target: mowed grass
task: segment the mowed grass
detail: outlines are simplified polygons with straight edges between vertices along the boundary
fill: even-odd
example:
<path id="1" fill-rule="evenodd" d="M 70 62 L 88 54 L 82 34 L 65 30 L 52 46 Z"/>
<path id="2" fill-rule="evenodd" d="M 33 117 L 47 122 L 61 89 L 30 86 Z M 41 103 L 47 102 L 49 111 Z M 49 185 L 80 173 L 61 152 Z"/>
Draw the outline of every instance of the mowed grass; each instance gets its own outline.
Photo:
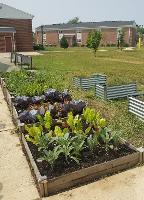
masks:
<path id="1" fill-rule="evenodd" d="M 90 106 L 94 107 L 96 110 L 101 112 L 103 116 L 107 119 L 109 127 L 114 131 L 118 131 L 121 136 L 138 147 L 140 146 L 144 146 L 144 123 L 128 112 L 128 103 L 126 99 L 110 101 L 106 102 L 94 96 L 94 91 L 88 92 L 81 91 L 74 88 L 72 82 L 72 78 L 76 75 L 88 76 L 94 73 L 106 74 L 108 78 L 108 85 L 114 85 L 125 84 L 129 83 L 136 82 L 139 90 L 144 92 L 144 49 L 129 51 L 121 51 L 115 48 L 104 48 L 108 51 L 103 51 L 103 48 L 98 51 L 96 57 L 94 57 L 93 52 L 86 48 L 69 48 L 68 50 L 64 50 L 60 48 L 48 48 L 48 51 L 40 52 L 44 55 L 33 57 L 33 65 L 38 69 L 46 69 L 48 74 L 50 72 L 54 73 L 56 72 L 65 75 L 65 79 L 59 81 L 63 81 L 63 87 L 68 88 L 71 92 L 74 98 L 77 98 L 86 100 Z"/>

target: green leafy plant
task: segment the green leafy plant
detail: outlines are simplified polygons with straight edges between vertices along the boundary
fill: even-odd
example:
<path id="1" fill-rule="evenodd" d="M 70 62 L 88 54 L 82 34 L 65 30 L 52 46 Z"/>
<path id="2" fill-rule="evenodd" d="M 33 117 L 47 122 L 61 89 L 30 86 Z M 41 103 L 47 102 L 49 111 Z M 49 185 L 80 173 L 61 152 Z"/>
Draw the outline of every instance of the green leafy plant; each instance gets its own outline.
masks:
<path id="1" fill-rule="evenodd" d="M 58 126 L 56 126 L 54 131 L 54 135 L 57 137 L 63 137 L 67 132 L 68 134 L 68 130 L 69 129 L 65 128 L 63 130 Z"/>
<path id="2" fill-rule="evenodd" d="M 60 148 L 58 147 L 60 146 L 56 146 L 53 150 L 43 150 L 43 155 L 40 159 L 43 161 L 47 161 L 50 165 L 53 170 L 53 168 L 55 163 L 57 159 L 58 159 L 61 152 Z"/>
<path id="3" fill-rule="evenodd" d="M 78 157 L 74 156 L 73 153 L 74 148 L 73 143 L 73 139 L 75 138 L 71 138 L 69 134 L 70 133 L 66 133 L 63 137 L 58 137 L 56 140 L 57 144 L 59 147 L 59 148 L 63 154 L 67 163 L 69 163 L 69 160 L 73 160 L 78 164 L 79 164 L 79 160 Z"/>
<path id="4" fill-rule="evenodd" d="M 27 135 L 25 136 L 27 141 L 29 141 L 36 145 L 40 144 L 39 143 L 40 138 L 43 134 L 43 130 L 42 126 L 37 126 L 33 124 L 32 127 L 27 127 L 29 126 L 25 125 L 25 130 L 27 131 Z"/>
<path id="5" fill-rule="evenodd" d="M 93 153 L 96 147 L 99 143 L 98 139 L 98 135 L 96 134 L 92 135 L 94 136 L 90 135 L 91 136 L 87 138 L 87 143 L 89 150 Z"/>
<path id="6" fill-rule="evenodd" d="M 41 124 L 43 126 L 47 129 L 50 130 L 52 125 L 52 117 L 50 112 L 48 110 L 45 114 L 45 116 L 43 117 L 39 115 L 37 117 Z"/>
<path id="7" fill-rule="evenodd" d="M 68 116 L 67 123 L 69 126 L 72 132 L 73 133 L 77 134 L 81 134 L 83 131 L 81 119 L 79 115 L 78 115 L 74 117 L 72 112 L 71 112 L 67 114 L 69 115 Z"/>
<path id="8" fill-rule="evenodd" d="M 79 158 L 82 151 L 85 147 L 85 142 L 86 136 L 84 135 L 78 134 L 80 135 L 75 136 L 72 140 L 72 146 L 74 147 L 73 150 L 72 155 L 73 155 Z"/>
<path id="9" fill-rule="evenodd" d="M 119 137 L 117 132 L 111 132 L 107 129 L 109 128 L 105 128 L 101 130 L 100 137 L 101 137 L 106 148 L 106 150 L 110 149 L 114 149 L 116 146 L 117 148 L 117 146 L 119 142 Z"/>

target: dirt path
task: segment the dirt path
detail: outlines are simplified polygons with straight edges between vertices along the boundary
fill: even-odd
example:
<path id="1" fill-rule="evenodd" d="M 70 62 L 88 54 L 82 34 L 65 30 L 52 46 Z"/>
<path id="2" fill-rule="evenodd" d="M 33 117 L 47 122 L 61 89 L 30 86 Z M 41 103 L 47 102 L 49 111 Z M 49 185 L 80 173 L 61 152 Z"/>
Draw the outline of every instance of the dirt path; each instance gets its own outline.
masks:
<path id="1" fill-rule="evenodd" d="M 14 126 L 12 122 L 10 114 L 5 101 L 4 100 L 2 92 L 0 86 L 0 200 L 34 200 L 39 199 L 39 195 L 37 190 L 26 159 L 22 151 L 22 150 L 18 136 L 13 131 L 15 127 Z"/>

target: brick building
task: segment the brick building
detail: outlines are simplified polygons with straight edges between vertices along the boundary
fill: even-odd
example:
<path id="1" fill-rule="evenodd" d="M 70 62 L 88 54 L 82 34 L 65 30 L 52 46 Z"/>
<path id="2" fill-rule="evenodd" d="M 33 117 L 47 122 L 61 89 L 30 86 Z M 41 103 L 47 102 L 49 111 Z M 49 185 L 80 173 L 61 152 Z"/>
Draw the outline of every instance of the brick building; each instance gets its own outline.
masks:
<path id="1" fill-rule="evenodd" d="M 135 46 L 136 44 L 136 25 L 135 21 L 104 21 L 102 22 L 83 22 L 76 24 L 58 24 L 39 26 L 41 27 L 36 28 L 35 33 L 36 40 L 37 44 L 38 44 L 42 43 L 42 39 L 43 37 L 43 42 L 46 45 L 59 45 L 59 42 L 63 35 L 65 36 L 69 44 L 69 46 L 72 46 L 72 44 L 75 37 L 78 45 L 78 46 L 85 45 L 86 45 L 87 38 L 88 34 L 91 30 L 101 30 L 102 34 L 102 38 L 101 45 L 106 46 L 112 45 L 116 45 L 117 43 L 118 32 L 122 29 L 124 33 L 124 39 L 126 44 L 130 46 Z"/>
<path id="2" fill-rule="evenodd" d="M 0 3 L 0 52 L 10 52 L 15 50 L 18 51 L 32 51 L 33 44 L 32 31 L 32 22 L 33 16 L 29 14 L 24 12 L 17 9 L 4 4 Z"/>

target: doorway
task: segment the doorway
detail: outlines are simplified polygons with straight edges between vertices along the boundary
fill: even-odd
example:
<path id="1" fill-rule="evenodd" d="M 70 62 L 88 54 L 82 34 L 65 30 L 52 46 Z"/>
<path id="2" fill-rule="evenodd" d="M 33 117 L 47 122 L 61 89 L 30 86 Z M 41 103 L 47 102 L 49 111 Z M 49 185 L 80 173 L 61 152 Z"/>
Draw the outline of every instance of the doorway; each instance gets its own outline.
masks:
<path id="1" fill-rule="evenodd" d="M 10 37 L 5 37 L 5 48 L 6 52 L 12 52 L 12 38 Z"/>

